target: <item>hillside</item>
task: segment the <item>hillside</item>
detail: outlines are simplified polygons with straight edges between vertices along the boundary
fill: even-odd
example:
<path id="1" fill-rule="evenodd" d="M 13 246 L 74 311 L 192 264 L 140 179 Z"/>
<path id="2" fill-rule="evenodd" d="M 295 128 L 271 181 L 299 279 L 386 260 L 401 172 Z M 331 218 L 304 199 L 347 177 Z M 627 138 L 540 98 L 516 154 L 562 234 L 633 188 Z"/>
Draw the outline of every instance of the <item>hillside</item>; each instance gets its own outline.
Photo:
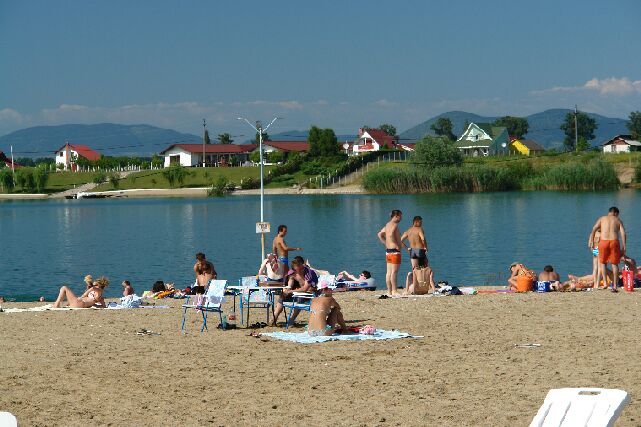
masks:
<path id="1" fill-rule="evenodd" d="M 159 152 L 173 143 L 184 142 L 202 142 L 201 137 L 143 124 L 137 125 L 126 125 L 107 123 L 89 125 L 79 124 L 71 124 L 55 126 L 40 126 L 22 129 L 0 137 L 0 150 L 8 154 L 10 145 L 13 145 L 14 155 L 18 157 L 45 157 L 50 156 L 67 141 L 71 143 L 87 145 L 104 155 L 113 156 L 142 156 L 147 157 Z"/>
<path id="2" fill-rule="evenodd" d="M 547 148 L 560 148 L 563 144 L 564 135 L 560 128 L 568 112 L 573 112 L 569 109 L 552 109 L 526 116 L 529 124 L 529 132 L 525 137 L 534 140 Z M 434 117 L 399 134 L 402 141 L 409 142 L 414 142 L 427 134 L 431 135 L 435 133 L 429 128 L 441 117 L 451 118 L 455 135 L 460 135 L 466 122 L 493 122 L 498 117 L 488 117 L 460 111 L 452 111 Z M 590 142 L 594 145 L 599 144 L 615 135 L 628 133 L 625 119 L 607 117 L 592 113 L 586 113 L 596 120 L 598 127 L 595 133 L 595 139 Z"/>

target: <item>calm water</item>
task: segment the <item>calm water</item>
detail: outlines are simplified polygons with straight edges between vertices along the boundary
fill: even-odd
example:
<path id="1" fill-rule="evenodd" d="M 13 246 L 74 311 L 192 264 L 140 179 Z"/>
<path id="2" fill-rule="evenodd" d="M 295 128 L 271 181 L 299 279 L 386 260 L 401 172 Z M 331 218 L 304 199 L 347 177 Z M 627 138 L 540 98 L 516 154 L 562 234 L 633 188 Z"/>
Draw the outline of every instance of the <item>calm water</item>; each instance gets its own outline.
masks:
<path id="1" fill-rule="evenodd" d="M 360 195 L 314 196 L 266 196 L 265 216 L 275 230 L 278 224 L 288 224 L 289 230 L 286 240 L 289 245 L 303 247 L 302 255 L 311 260 L 312 265 L 333 271 L 345 269 L 356 273 L 364 269 L 370 270 L 380 286 L 384 286 L 384 249 L 375 236 L 393 208 L 401 209 L 405 216 L 401 224 L 402 231 L 410 226 L 413 215 L 422 215 L 430 249 L 429 258 L 437 279 L 459 284 L 478 285 L 502 282 L 509 264 L 517 259 L 538 270 L 550 262 L 564 277 L 568 272 L 584 274 L 590 271 L 591 261 L 586 245 L 589 232 L 597 216 L 606 212 L 611 205 L 619 206 L 628 234 L 628 254 L 641 258 L 641 231 L 638 214 L 641 210 L 641 191 L 627 190 L 618 192 L 584 193 L 527 192 L 467 194 L 381 196 Z M 255 223 L 259 217 L 259 197 L 228 197 L 223 199 L 133 199 L 0 202 L 0 295 L 21 300 L 32 300 L 42 295 L 53 299 L 60 284 L 67 283 L 80 292 L 84 275 L 107 275 L 113 282 L 106 295 L 115 297 L 121 293 L 121 280 L 129 279 L 139 294 L 156 280 L 171 281 L 183 286 L 193 282 L 194 253 L 202 251 L 213 261 L 221 278 L 235 280 L 242 275 L 255 274 L 260 262 L 260 239 L 255 233 Z M 402 274 L 409 270 L 409 258 L 404 254 Z M 273 233 L 266 238 L 269 248 Z"/>

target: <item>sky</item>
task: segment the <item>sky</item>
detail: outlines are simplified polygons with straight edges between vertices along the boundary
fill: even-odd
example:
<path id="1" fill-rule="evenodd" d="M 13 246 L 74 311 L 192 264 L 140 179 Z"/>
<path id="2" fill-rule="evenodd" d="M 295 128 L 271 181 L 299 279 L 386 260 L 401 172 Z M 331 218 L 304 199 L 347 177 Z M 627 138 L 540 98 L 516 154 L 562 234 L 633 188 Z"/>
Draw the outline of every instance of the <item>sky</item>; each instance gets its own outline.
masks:
<path id="1" fill-rule="evenodd" d="M 253 136 L 253 131 L 237 117 L 270 122 L 273 117 L 283 117 L 270 128 L 270 133 L 308 129 L 311 125 L 332 128 L 339 134 L 355 134 L 360 126 L 390 123 L 402 131 L 443 112 L 461 110 L 483 115 L 526 115 L 552 108 L 572 108 L 626 119 L 630 111 L 641 110 L 641 2 L 637 0 L 424 1 L 330 0 L 319 2 L 292 0 L 257 1 L 83 0 L 0 0 L 0 135 L 31 126 L 76 123 L 145 123 L 200 135 L 204 117 L 211 133 Z"/>

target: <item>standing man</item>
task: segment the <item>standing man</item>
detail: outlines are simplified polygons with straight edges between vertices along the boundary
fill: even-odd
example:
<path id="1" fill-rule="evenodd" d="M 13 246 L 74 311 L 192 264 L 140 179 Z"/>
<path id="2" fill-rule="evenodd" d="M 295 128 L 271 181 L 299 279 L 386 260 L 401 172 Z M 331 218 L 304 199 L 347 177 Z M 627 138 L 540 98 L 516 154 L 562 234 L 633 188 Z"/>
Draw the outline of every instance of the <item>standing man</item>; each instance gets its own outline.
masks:
<path id="1" fill-rule="evenodd" d="M 617 285 L 619 270 L 619 263 L 626 250 L 626 237 L 624 225 L 619 218 L 619 209 L 616 207 L 611 207 L 607 215 L 600 217 L 594 225 L 590 235 L 588 244 L 591 249 L 594 245 L 595 232 L 600 231 L 600 240 L 598 244 L 598 250 L 599 264 L 604 285 L 607 286 L 606 269 L 607 263 L 611 262 L 613 275 L 612 291 L 617 293 Z M 621 237 L 621 246 L 619 240 L 619 233 Z M 598 281 L 593 287 L 598 287 Z"/>
<path id="2" fill-rule="evenodd" d="M 398 228 L 398 224 L 401 220 L 403 213 L 399 210 L 393 210 L 391 213 L 391 218 L 377 235 L 380 241 L 385 245 L 386 251 L 386 262 L 387 266 L 386 281 L 388 295 L 397 295 L 397 277 L 401 262 L 401 254 L 400 250 L 401 244 L 401 237 Z"/>
<path id="3" fill-rule="evenodd" d="M 413 226 L 408 229 L 401 237 L 401 243 L 409 252 L 412 269 L 416 268 L 420 265 L 428 266 L 427 252 L 428 248 L 426 243 L 424 231 L 422 227 L 422 218 L 419 216 L 415 216 L 413 220 Z M 407 238 L 409 241 L 409 247 L 404 243 Z"/>
<path id="4" fill-rule="evenodd" d="M 273 253 L 277 255 L 279 263 L 283 264 L 283 271 L 287 272 L 289 270 L 289 266 L 288 255 L 290 251 L 300 251 L 303 249 L 299 247 L 288 247 L 284 240 L 284 238 L 287 233 L 287 225 L 278 225 L 278 234 L 274 239 L 272 244 L 273 248 L 272 249 Z"/>

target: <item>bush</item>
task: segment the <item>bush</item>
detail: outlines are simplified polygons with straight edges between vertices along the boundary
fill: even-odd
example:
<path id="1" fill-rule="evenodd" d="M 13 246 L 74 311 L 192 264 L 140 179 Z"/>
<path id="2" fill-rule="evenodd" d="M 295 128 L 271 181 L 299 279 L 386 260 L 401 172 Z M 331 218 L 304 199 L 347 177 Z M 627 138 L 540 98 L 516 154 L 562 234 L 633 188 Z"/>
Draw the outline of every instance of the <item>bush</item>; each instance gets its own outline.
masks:
<path id="1" fill-rule="evenodd" d="M 109 175 L 109 181 L 113 188 L 114 189 L 118 189 L 119 187 L 119 175 L 115 173 L 113 173 Z"/>
<path id="2" fill-rule="evenodd" d="M 43 193 L 47 184 L 49 176 L 47 169 L 47 164 L 42 164 L 35 168 L 33 173 L 35 186 L 39 193 Z"/>
<path id="3" fill-rule="evenodd" d="M 208 196 L 222 197 L 228 193 L 228 179 L 224 176 L 219 176 L 217 180 L 213 182 L 211 188 L 207 192 Z"/>
<path id="4" fill-rule="evenodd" d="M 416 144 L 415 149 L 411 156 L 411 161 L 415 163 L 427 165 L 430 168 L 442 166 L 457 166 L 462 164 L 463 158 L 459 150 L 449 141 L 441 137 L 426 136 Z"/>
<path id="5" fill-rule="evenodd" d="M 635 170 L 634 178 L 635 182 L 640 183 L 641 183 L 641 161 L 638 161 L 636 165 Z"/>
<path id="6" fill-rule="evenodd" d="M 240 185 L 242 190 L 250 189 L 254 189 L 259 187 L 259 181 L 250 177 L 242 180 Z"/>
<path id="7" fill-rule="evenodd" d="M 2 191 L 8 193 L 12 191 L 14 187 L 13 174 L 11 168 L 0 168 L 0 186 L 2 187 Z"/>
<path id="8" fill-rule="evenodd" d="M 186 177 L 190 175 L 190 172 L 184 167 L 180 165 L 176 164 L 171 166 L 168 168 L 164 168 L 162 172 L 163 177 L 168 181 L 170 187 L 174 187 L 176 183 L 181 188 Z"/>
<path id="9" fill-rule="evenodd" d="M 107 177 L 105 173 L 103 172 L 98 172 L 95 176 L 94 174 L 93 180 L 92 180 L 94 184 L 98 185 L 106 181 L 107 179 Z"/>
<path id="10" fill-rule="evenodd" d="M 34 191 L 36 187 L 34 176 L 32 170 L 27 168 L 19 168 L 16 172 L 16 184 L 22 188 L 20 189 L 24 192 L 26 190 L 30 192 Z"/>
<path id="11" fill-rule="evenodd" d="M 327 173 L 326 168 L 321 165 L 320 161 L 316 160 L 305 162 L 301 167 L 301 171 L 306 175 L 314 176 L 315 175 L 323 175 Z"/>

